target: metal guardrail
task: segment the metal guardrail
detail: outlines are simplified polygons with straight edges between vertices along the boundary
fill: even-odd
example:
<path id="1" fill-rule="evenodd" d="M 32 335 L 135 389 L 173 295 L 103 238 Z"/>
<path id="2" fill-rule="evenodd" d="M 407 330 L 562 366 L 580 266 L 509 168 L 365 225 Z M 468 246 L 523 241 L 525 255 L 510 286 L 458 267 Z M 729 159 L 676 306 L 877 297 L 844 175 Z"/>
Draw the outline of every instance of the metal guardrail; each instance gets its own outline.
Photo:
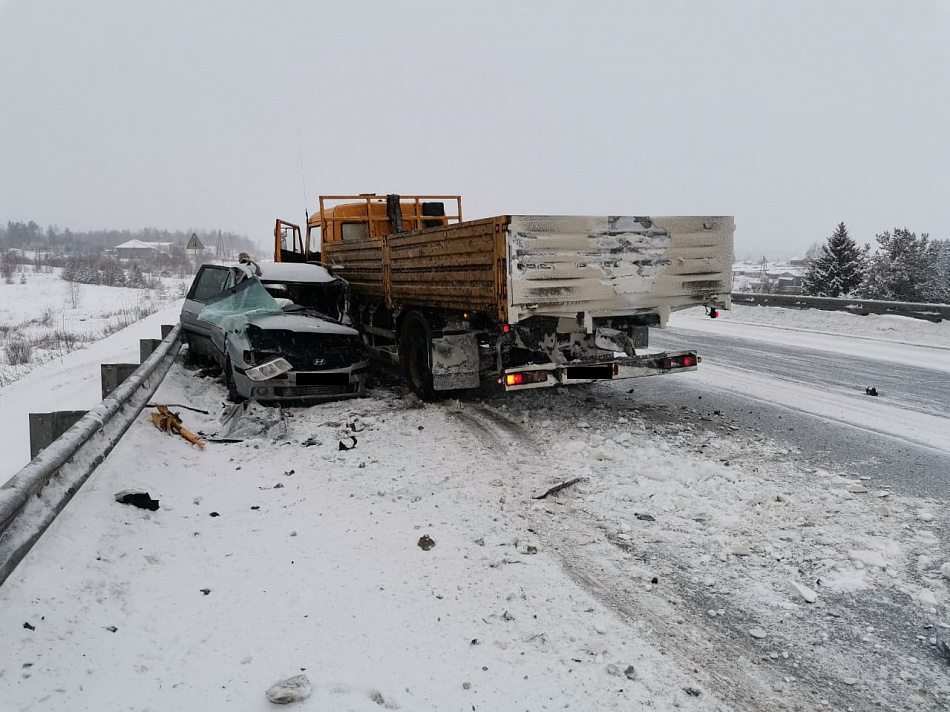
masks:
<path id="1" fill-rule="evenodd" d="M 11 478 L 0 490 L 0 585 L 5 580 L 97 467 L 113 449 L 152 396 L 177 356 L 181 343 L 181 325 L 177 324 L 147 360 L 113 392 Z"/>
<path id="2" fill-rule="evenodd" d="M 730 295 L 734 304 L 813 309 L 848 312 L 861 315 L 874 314 L 891 314 L 938 322 L 944 319 L 950 319 L 950 305 L 883 301 L 854 298 L 838 298 L 791 295 L 780 295 L 741 292 Z"/>

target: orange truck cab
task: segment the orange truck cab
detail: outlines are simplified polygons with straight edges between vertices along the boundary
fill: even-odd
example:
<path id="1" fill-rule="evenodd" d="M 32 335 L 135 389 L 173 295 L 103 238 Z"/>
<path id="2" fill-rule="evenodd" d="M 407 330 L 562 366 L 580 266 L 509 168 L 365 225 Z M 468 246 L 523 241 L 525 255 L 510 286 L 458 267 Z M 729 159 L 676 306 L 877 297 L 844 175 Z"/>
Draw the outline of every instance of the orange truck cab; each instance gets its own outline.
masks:
<path id="1" fill-rule="evenodd" d="M 321 261 L 322 245 L 326 243 L 352 242 L 369 238 L 380 239 L 389 234 L 459 223 L 461 219 L 461 196 L 412 196 L 362 194 L 354 196 L 321 196 L 319 200 L 320 211 L 308 217 L 305 237 L 298 225 L 278 219 L 275 226 L 275 261 L 294 262 Z M 446 205 L 454 212 L 446 213 Z"/>

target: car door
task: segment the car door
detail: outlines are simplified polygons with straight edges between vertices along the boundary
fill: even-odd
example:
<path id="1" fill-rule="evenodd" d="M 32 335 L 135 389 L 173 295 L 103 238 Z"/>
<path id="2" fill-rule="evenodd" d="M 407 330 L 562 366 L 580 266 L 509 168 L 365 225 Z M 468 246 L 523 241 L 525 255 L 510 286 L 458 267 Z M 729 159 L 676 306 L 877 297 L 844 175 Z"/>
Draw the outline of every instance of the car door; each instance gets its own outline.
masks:
<path id="1" fill-rule="evenodd" d="M 181 314 L 181 323 L 191 350 L 198 354 L 217 359 L 217 355 L 212 340 L 212 333 L 217 327 L 198 318 L 206 303 L 226 290 L 233 282 L 232 270 L 227 266 L 206 264 L 200 268 L 186 297 Z"/>

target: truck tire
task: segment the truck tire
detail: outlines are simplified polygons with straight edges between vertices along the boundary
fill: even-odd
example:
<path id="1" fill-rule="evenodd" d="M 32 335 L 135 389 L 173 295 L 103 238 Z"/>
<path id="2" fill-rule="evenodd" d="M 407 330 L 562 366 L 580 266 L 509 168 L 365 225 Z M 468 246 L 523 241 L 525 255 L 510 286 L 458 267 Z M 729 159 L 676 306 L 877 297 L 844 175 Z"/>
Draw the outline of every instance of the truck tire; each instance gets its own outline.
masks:
<path id="1" fill-rule="evenodd" d="M 431 341 L 430 330 L 424 316 L 418 312 L 411 312 L 406 318 L 400 330 L 399 354 L 405 378 L 410 388 L 421 400 L 431 402 L 439 399 L 439 394 L 434 390 L 431 366 Z"/>

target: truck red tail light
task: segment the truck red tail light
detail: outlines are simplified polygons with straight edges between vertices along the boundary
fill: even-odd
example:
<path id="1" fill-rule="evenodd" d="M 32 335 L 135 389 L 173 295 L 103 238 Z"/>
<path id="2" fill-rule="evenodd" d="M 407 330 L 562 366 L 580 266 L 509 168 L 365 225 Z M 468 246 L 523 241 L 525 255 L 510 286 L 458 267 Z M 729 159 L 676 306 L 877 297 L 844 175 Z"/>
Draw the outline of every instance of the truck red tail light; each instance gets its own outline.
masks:
<path id="1" fill-rule="evenodd" d="M 667 369 L 693 367 L 697 366 L 698 362 L 698 357 L 691 355 L 681 355 L 683 356 L 671 357 L 666 357 L 659 360 L 659 367 L 663 369 Z"/>
<path id="2" fill-rule="evenodd" d="M 505 385 L 512 386 L 544 382 L 548 381 L 548 373 L 545 371 L 528 371 L 522 372 L 510 373 L 505 376 Z"/>

